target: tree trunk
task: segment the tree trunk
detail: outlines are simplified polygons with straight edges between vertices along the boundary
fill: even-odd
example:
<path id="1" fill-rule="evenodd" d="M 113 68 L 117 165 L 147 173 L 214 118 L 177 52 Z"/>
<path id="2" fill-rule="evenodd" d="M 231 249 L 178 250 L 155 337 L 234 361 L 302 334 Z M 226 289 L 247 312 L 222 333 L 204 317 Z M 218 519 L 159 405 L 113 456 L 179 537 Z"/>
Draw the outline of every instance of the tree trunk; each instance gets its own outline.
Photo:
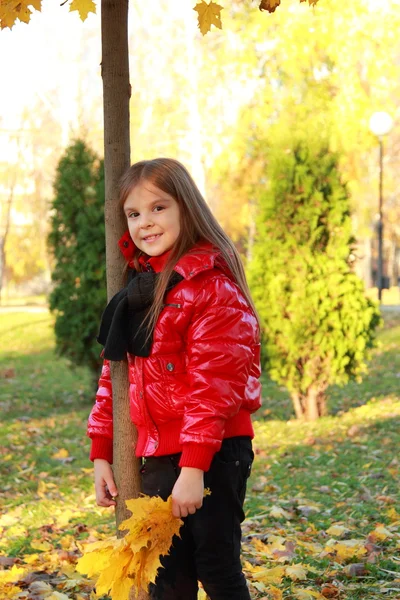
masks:
<path id="1" fill-rule="evenodd" d="M 102 0 L 101 9 L 103 100 L 104 112 L 105 211 L 107 271 L 107 290 L 109 299 L 123 286 L 123 260 L 117 242 L 126 228 L 122 212 L 118 206 L 117 185 L 122 174 L 130 166 L 130 130 L 129 107 L 130 93 L 128 35 L 128 0 Z M 134 454 L 137 436 L 129 414 L 128 381 L 127 362 L 113 362 L 111 366 L 113 397 L 113 456 L 113 471 L 119 494 L 117 498 L 116 521 L 117 526 L 130 515 L 125 506 L 125 500 L 139 496 L 140 489 L 139 463 Z M 140 593 L 137 599 L 145 600 L 148 595 Z M 124 534 L 117 529 L 118 536 Z M 132 591 L 130 597 L 134 598 Z"/>
<path id="2" fill-rule="evenodd" d="M 129 113 L 130 85 L 129 81 L 128 26 L 128 0 L 102 0 L 101 12 L 102 30 L 102 64 L 104 119 L 105 205 L 107 271 L 107 290 L 109 299 L 123 287 L 123 260 L 117 242 L 126 228 L 121 211 L 118 206 L 117 185 L 121 176 L 130 164 Z M 135 431 L 129 413 L 127 362 L 112 363 L 114 442 L 114 474 L 119 494 L 117 500 L 116 517 L 117 525 L 129 515 L 125 506 L 125 500 L 133 497 L 137 497 L 140 491 L 140 480 L 138 470 L 138 462 L 134 457 Z"/>
<path id="3" fill-rule="evenodd" d="M 318 419 L 320 415 L 319 416 L 318 403 L 318 391 L 316 388 L 310 387 L 307 394 L 306 399 L 306 412 L 305 416 L 307 421 L 314 421 Z"/>
<path id="4" fill-rule="evenodd" d="M 293 392 L 291 395 L 294 408 L 296 417 L 297 419 L 302 420 L 305 418 L 305 413 L 304 408 L 302 402 L 301 396 L 298 392 Z"/>
<path id="5" fill-rule="evenodd" d="M 297 420 L 314 421 L 318 419 L 318 418 L 327 414 L 327 410 L 325 389 L 321 390 L 317 388 L 311 387 L 307 390 L 307 394 L 301 394 L 298 392 L 293 392 L 291 396 Z"/>

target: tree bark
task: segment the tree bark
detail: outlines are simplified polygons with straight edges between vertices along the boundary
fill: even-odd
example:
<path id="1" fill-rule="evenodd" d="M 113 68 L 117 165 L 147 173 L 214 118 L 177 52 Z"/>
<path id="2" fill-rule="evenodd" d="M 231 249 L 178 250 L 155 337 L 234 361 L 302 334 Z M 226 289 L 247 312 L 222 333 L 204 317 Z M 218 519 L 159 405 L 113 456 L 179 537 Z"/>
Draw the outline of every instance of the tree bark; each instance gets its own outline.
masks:
<path id="1" fill-rule="evenodd" d="M 130 88 L 129 77 L 128 29 L 128 0 L 102 0 L 101 12 L 102 40 L 102 64 L 104 119 L 105 202 L 107 273 L 107 290 L 109 299 L 123 287 L 123 259 L 117 243 L 125 228 L 122 211 L 118 207 L 117 184 L 122 174 L 130 166 L 129 111 Z M 111 364 L 113 392 L 114 454 L 113 469 L 117 487 L 119 491 L 116 510 L 116 522 L 118 527 L 121 521 L 129 516 L 125 506 L 125 500 L 133 497 L 137 497 L 140 491 L 140 478 L 138 470 L 138 462 L 133 455 L 136 441 L 135 429 L 129 416 L 128 383 L 127 364 L 123 362 Z"/>
<path id="2" fill-rule="evenodd" d="M 302 420 L 305 418 L 305 415 L 302 403 L 300 394 L 295 392 L 294 391 L 291 395 L 294 408 L 296 417 L 297 419 Z"/>
<path id="3" fill-rule="evenodd" d="M 297 392 L 293 392 L 291 396 L 295 412 L 296 418 L 300 420 L 311 421 L 317 420 L 318 418 L 327 414 L 326 396 L 325 389 L 321 390 L 317 388 L 311 387 L 307 390 L 307 394 L 301 394 Z"/>

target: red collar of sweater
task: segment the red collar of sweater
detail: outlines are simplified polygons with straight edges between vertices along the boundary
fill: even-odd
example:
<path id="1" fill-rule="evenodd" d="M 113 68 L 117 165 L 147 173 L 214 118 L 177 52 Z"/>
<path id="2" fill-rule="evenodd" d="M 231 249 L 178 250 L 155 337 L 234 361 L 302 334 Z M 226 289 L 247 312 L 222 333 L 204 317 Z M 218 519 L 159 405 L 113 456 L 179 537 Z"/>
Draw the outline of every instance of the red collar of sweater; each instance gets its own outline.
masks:
<path id="1" fill-rule="evenodd" d="M 229 276 L 233 279 L 224 261 L 218 248 L 216 248 L 210 242 L 200 241 L 187 252 L 175 265 L 174 270 L 186 279 L 190 279 L 201 272 L 216 267 L 223 270 Z M 150 266 L 157 273 L 163 270 L 170 254 L 170 250 L 159 256 L 150 257 L 144 254 L 139 257 L 139 262 L 146 267 Z M 126 231 L 118 243 L 121 251 L 126 261 L 133 267 L 133 258 L 136 248 L 130 236 L 129 231 Z"/>

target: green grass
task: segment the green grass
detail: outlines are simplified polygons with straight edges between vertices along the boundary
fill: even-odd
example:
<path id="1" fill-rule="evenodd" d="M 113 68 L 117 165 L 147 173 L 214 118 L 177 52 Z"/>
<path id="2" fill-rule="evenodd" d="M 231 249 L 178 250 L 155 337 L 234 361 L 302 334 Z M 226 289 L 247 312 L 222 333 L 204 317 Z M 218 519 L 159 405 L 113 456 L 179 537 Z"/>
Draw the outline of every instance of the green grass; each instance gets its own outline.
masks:
<path id="1" fill-rule="evenodd" d="M 327 584 L 337 587 L 339 600 L 400 598 L 400 504 L 399 499 L 400 354 L 399 350 L 400 314 L 388 314 L 367 375 L 362 383 L 329 389 L 329 416 L 311 425 L 295 421 L 287 391 L 264 378 L 264 404 L 255 421 L 256 436 L 255 441 L 256 459 L 249 484 L 246 505 L 247 520 L 244 525 L 244 561 L 254 598 L 296 599 L 299 588 L 308 588 L 319 594 Z M 0 381 L 1 435 L 0 486 L 2 502 L 0 520 L 0 555 L 20 558 L 27 569 L 46 572 L 53 587 L 70 598 L 83 600 L 90 597 L 91 584 L 75 573 L 73 566 L 83 540 L 100 538 L 113 532 L 113 515 L 95 505 L 91 465 L 88 460 L 89 441 L 86 437 L 86 422 L 93 400 L 90 376 L 85 369 L 70 369 L 67 361 L 54 355 L 53 318 L 47 313 L 5 312 L 0 315 Z M 345 525 L 349 530 L 340 541 L 359 538 L 367 549 L 366 553 L 343 560 L 326 547 L 332 536 L 325 532 L 334 523 Z M 314 568 L 306 581 L 294 581 L 285 574 L 272 583 L 260 570 L 290 563 L 302 563 Z M 0 578 L 0 598 L 14 599 L 29 586 L 21 581 L 15 589 Z M 345 575 L 345 565 L 352 562 L 365 563 L 365 572 L 360 578 L 350 578 Z M 284 555 L 288 547 L 293 549 L 289 562 L 272 552 L 278 538 Z M 378 523 L 385 525 L 390 535 L 378 540 L 374 532 Z"/>

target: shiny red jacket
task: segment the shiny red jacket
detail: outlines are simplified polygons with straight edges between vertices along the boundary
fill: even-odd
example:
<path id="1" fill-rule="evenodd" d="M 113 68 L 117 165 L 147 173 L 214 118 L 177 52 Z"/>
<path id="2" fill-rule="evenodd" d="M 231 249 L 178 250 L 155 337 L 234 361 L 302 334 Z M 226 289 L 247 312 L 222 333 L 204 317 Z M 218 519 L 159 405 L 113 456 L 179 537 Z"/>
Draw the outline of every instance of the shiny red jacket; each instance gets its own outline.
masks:
<path id="1" fill-rule="evenodd" d="M 207 472 L 214 454 L 219 449 L 224 438 L 244 435 L 254 437 L 250 415 L 260 407 L 260 354 L 259 329 L 255 316 L 226 267 L 210 244 L 198 245 L 178 261 L 175 270 L 185 278 L 167 293 L 163 310 L 155 327 L 151 355 L 146 358 L 127 355 L 130 387 L 130 415 L 138 431 L 136 456 L 158 456 L 182 452 L 180 466 L 197 467 Z M 91 459 L 104 458 L 112 463 L 112 391 L 109 362 L 105 359 L 100 379 L 95 404 L 89 417 L 88 434 L 92 440 Z M 128 233 L 119 242 L 124 255 L 130 262 L 134 248 Z M 167 255 L 147 259 L 155 272 L 160 272 L 164 266 Z"/>

